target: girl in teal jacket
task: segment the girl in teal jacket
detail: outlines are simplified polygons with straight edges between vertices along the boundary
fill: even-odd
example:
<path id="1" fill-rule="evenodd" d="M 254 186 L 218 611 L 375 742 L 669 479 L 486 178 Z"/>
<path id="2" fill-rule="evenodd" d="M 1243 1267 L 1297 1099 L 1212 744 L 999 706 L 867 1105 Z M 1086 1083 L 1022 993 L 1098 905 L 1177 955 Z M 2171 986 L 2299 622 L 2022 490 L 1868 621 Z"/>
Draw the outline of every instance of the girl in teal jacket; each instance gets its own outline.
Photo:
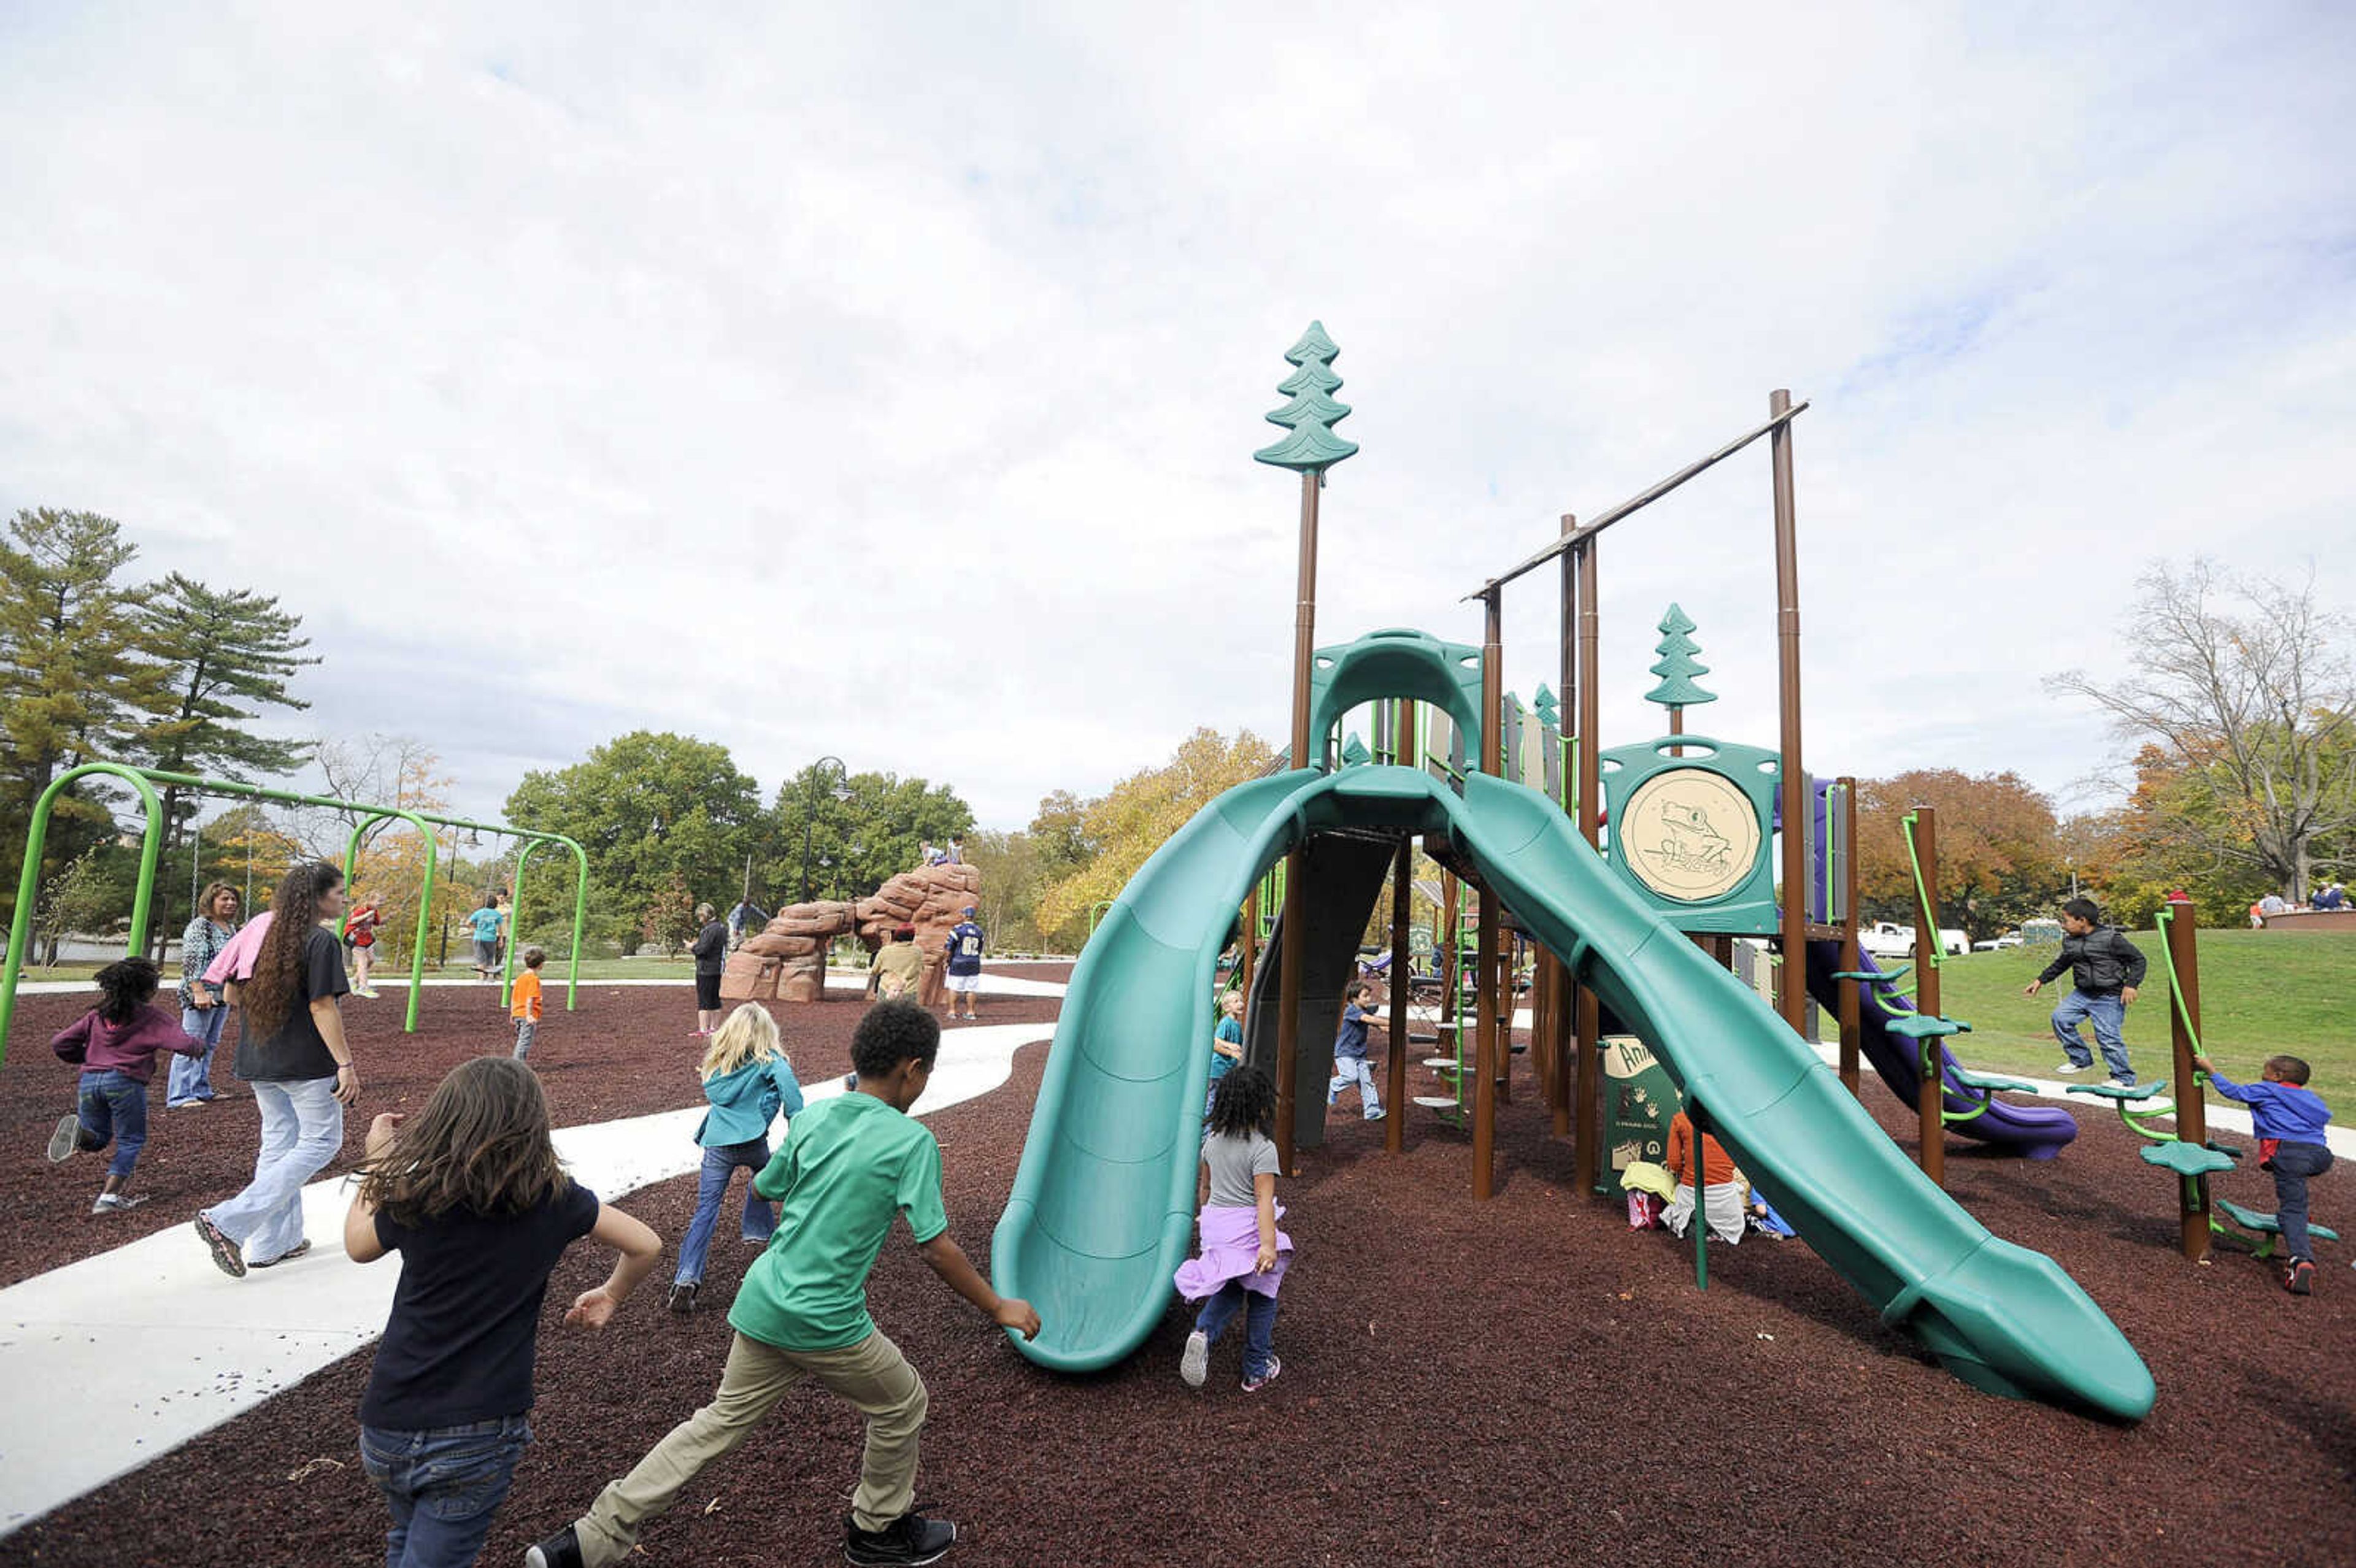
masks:
<path id="1" fill-rule="evenodd" d="M 805 1101 L 772 1016 L 756 1002 L 742 1004 L 714 1033 L 699 1069 L 710 1108 L 695 1136 L 703 1150 L 697 1210 L 683 1240 L 669 1305 L 675 1313 L 693 1312 L 720 1207 L 737 1168 L 744 1168 L 749 1180 L 742 1217 L 742 1237 L 750 1245 L 766 1246 L 776 1226 L 776 1208 L 751 1189 L 750 1180 L 769 1160 L 768 1127 L 781 1113 L 788 1118 L 801 1112 Z"/>

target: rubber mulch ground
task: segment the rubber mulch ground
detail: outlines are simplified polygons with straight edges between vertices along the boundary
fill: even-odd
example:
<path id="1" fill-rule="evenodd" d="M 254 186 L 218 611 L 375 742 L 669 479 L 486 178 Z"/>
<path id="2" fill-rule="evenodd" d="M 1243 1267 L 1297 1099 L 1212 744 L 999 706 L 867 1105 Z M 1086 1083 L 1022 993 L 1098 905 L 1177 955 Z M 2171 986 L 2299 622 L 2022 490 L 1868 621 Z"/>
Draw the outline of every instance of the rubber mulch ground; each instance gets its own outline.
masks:
<path id="1" fill-rule="evenodd" d="M 162 1060 L 150 1088 L 149 1141 L 137 1164 L 134 1188 L 151 1200 L 126 1215 L 91 1216 L 88 1211 L 104 1176 L 104 1157 L 78 1156 L 60 1167 L 47 1163 L 42 1147 L 59 1116 L 71 1113 L 78 1070 L 56 1059 L 47 1041 L 90 1005 L 81 996 L 45 994 L 21 997 L 0 1074 L 0 1285 L 191 1220 L 198 1209 L 233 1195 L 250 1179 L 260 1133 L 256 1104 L 231 1074 L 235 1021 L 215 1057 L 212 1080 L 223 1097 L 198 1110 L 166 1110 Z M 530 1061 L 544 1081 L 557 1125 L 580 1125 L 672 1109 L 695 1103 L 701 1042 L 689 1038 L 694 1020 L 692 987 L 582 987 L 578 1011 L 563 1011 L 562 985 L 553 984 Z M 494 987 L 428 987 L 416 1035 L 401 1032 L 406 993 L 387 988 L 377 1001 L 347 998 L 342 1011 L 362 1082 L 362 1102 L 347 1119 L 344 1151 L 326 1174 L 346 1171 L 359 1159 L 369 1117 L 380 1110 L 415 1111 L 447 1071 L 470 1055 L 512 1049 L 512 1029 Z M 834 1001 L 809 1005 L 769 1004 L 800 1077 L 816 1083 L 848 1071 L 848 1040 L 863 1008 L 845 982 Z M 1059 1004 L 1047 997 L 983 997 L 984 1022 L 1051 1021 Z"/>
<path id="2" fill-rule="evenodd" d="M 2266 1268 L 2237 1254 L 2199 1269 L 2175 1257 L 2171 1191 L 2116 1123 L 2088 1115 L 2083 1136 L 2054 1165 L 1982 1157 L 1952 1144 L 1951 1187 L 1996 1232 L 2062 1256 L 2145 1354 L 2162 1391 L 2152 1418 L 2128 1428 L 1975 1392 L 1914 1353 L 1798 1242 L 1713 1249 L 1711 1288 L 1695 1291 L 1688 1249 L 1661 1233 L 1629 1232 L 1619 1203 L 1569 1193 L 1570 1150 L 1548 1137 L 1526 1084 L 1502 1120 L 1497 1200 L 1470 1202 L 1464 1139 L 1415 1114 L 1404 1158 L 1384 1157 L 1379 1125 L 1346 1120 L 1283 1193 L 1299 1251 L 1277 1332 L 1283 1378 L 1258 1396 L 1240 1393 L 1234 1341 L 1215 1352 L 1211 1386 L 1189 1392 L 1174 1375 L 1186 1319 L 1174 1309 L 1138 1357 L 1105 1375 L 1067 1379 L 1033 1369 L 934 1279 L 906 1244 L 888 1245 L 871 1284 L 875 1315 L 925 1374 L 933 1395 L 919 1499 L 960 1521 L 959 1563 L 977 1564 L 1631 1564 L 1889 1563 L 2345 1563 L 2356 1455 L 2356 1279 L 2335 1253 L 2313 1298 L 2288 1298 Z M 365 1563 L 375 1549 L 382 1507 L 353 1463 L 354 1413 L 369 1361 L 359 1354 L 184 1450 L 56 1513 L 0 1546 L 9 1560 L 59 1564 Z M 567 1520 L 714 1387 L 729 1338 L 720 1313 L 748 1260 L 735 1248 L 716 1253 L 704 1315 L 669 1317 L 651 1286 L 602 1338 L 562 1332 L 557 1305 L 603 1275 L 603 1261 L 578 1248 L 559 1272 L 542 1339 L 537 1435 L 484 1561 L 509 1564 L 531 1538 Z M 648 1531 L 637 1563 L 718 1567 L 838 1562 L 841 1509 L 856 1467 L 856 1419 L 816 1391 L 790 1397 L 758 1435 Z M 1004 1090 L 937 1115 L 954 1231 L 979 1257 L 1011 1183 L 1044 1052 L 1028 1049 Z M 671 1237 L 685 1225 L 691 1178 L 640 1193 L 627 1205 Z M 1905 1110 L 1876 1085 L 1869 1098 L 1894 1136 L 1906 1133 Z M 2228 1193 L 2269 1202 L 2264 1176 L 2229 1175 Z M 2348 1203 L 2327 1178 L 2321 1218 L 2345 1217 Z"/>

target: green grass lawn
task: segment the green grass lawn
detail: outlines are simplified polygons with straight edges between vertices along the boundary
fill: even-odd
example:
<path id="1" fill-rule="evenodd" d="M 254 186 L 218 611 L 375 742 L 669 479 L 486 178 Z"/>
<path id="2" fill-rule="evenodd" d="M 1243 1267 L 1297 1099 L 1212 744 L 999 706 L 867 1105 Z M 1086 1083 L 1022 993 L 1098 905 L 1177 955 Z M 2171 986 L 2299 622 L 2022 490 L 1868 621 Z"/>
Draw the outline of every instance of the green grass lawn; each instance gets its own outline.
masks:
<path id="1" fill-rule="evenodd" d="M 2306 1058 L 2314 1069 L 2313 1086 L 2346 1117 L 2356 1117 L 2356 1027 L 2350 1010 L 2356 1003 L 2356 939 L 2343 933 L 2215 930 L 2200 933 L 2199 969 L 2203 1042 L 2221 1068 L 2239 1082 L 2256 1079 L 2264 1057 L 2280 1051 Z M 2062 1057 L 2050 1032 L 2048 1016 L 2070 987 L 2067 974 L 2032 998 L 2020 992 L 2055 952 L 2050 946 L 2041 952 L 2019 949 L 1948 958 L 1942 970 L 1942 1011 L 1971 1023 L 1974 1032 L 1954 1041 L 1958 1058 L 1968 1065 L 2046 1074 Z M 2139 1075 L 2172 1077 L 2167 976 L 2159 934 L 2147 930 L 2132 936 L 2151 963 L 2146 984 L 2127 1015 L 2125 1037 Z"/>

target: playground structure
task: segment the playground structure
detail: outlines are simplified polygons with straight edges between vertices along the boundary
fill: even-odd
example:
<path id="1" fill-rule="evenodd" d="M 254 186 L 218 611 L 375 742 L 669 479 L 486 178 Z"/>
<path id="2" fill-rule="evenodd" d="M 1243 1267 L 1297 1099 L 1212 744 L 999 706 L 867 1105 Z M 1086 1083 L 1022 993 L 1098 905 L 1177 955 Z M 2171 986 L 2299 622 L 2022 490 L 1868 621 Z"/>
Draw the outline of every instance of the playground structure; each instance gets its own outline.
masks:
<path id="1" fill-rule="evenodd" d="M 1038 1304 L 1048 1330 L 1017 1349 L 1051 1369 L 1093 1371 L 1130 1354 L 1164 1316 L 1172 1273 L 1189 1250 L 1215 964 L 1240 907 L 1257 936 L 1263 875 L 1282 858 L 1272 963 L 1251 967 L 1246 1059 L 1274 1074 L 1280 1165 L 1321 1140 L 1333 1028 L 1371 911 L 1387 879 L 1393 891 L 1392 976 L 1408 975 L 1408 900 L 1415 847 L 1476 895 L 1470 1138 L 1473 1198 L 1494 1194 L 1496 1107 L 1508 1093 L 1514 989 L 1503 937 L 1507 916 L 1538 944 L 1529 1057 L 1556 1135 L 1572 1137 L 1576 1188 L 1593 1189 L 1604 1167 L 1598 1072 L 1605 1020 L 1650 1047 L 1694 1121 L 1772 1188 L 1784 1218 L 1882 1317 L 1974 1386 L 2134 1421 L 2156 1396 L 2150 1371 L 2112 1322 L 2052 1260 L 1994 1238 L 1937 1185 L 1946 1129 L 2048 1157 L 2076 1131 L 2066 1112 L 2007 1106 L 1993 1097 L 2009 1083 L 1964 1073 L 1944 1046 L 1965 1026 L 1940 1016 L 1935 954 L 1908 1007 L 1857 945 L 1853 780 L 1816 784 L 1802 769 L 1796 531 L 1790 425 L 1807 405 L 1773 392 L 1768 421 L 1584 526 L 1566 515 L 1556 541 L 1469 595 L 1484 608 L 1481 647 L 1397 629 L 1321 648 L 1312 638 L 1319 496 L 1327 469 L 1356 450 L 1333 437 L 1335 347 L 1315 324 L 1289 354 L 1292 401 L 1269 417 L 1295 434 L 1256 456 L 1301 475 L 1301 547 L 1290 767 L 1228 791 L 1161 847 L 1098 923 L 1074 973 L 1015 1183 L 992 1243 L 996 1286 Z M 1701 698 L 1664 671 L 1668 733 L 1607 752 L 1599 745 L 1597 542 L 1603 531 L 1762 438 L 1770 440 L 1778 606 L 1780 745 L 1772 752 L 1685 732 L 1682 709 Z M 1562 723 L 1534 722 L 1502 689 L 1504 588 L 1551 561 L 1563 571 Z M 1861 1053 L 1918 1106 L 1923 1169 L 1906 1158 L 1856 1099 Z M 1735 935 L 1766 939 L 1780 955 L 1772 1008 L 1728 969 Z M 1411 986 L 1392 985 L 1388 1100 L 1404 1104 Z M 1811 995 L 1836 1007 L 1842 1025 L 1838 1072 L 1821 1061 L 1806 1031 Z M 1924 930 L 1937 931 L 1935 844 L 1927 821 L 1915 850 Z M 1373 749 L 1340 734 L 1353 711 L 1374 712 Z M 1707 1279 L 1707 1226 L 1696 1225 L 1697 1270 Z M 1385 1142 L 1403 1149 L 1403 1120 L 1394 1115 Z"/>
<path id="2" fill-rule="evenodd" d="M 552 844 L 571 850 L 576 866 L 576 888 L 566 993 L 567 1010 L 577 1008 L 578 967 L 585 914 L 588 872 L 585 850 L 569 837 L 507 825 L 487 824 L 419 808 L 380 805 L 99 761 L 61 773 L 38 797 L 29 820 L 5 966 L 0 966 L 0 1061 L 5 1061 L 7 1038 L 39 886 L 41 859 L 50 816 L 67 786 L 84 776 L 110 776 L 128 782 L 142 803 L 144 817 L 140 859 L 125 952 L 135 956 L 145 949 L 155 882 L 161 856 L 164 822 L 157 784 L 195 795 L 209 795 L 323 808 L 359 815 L 347 840 L 343 870 L 348 882 L 357 875 L 364 834 L 378 824 L 399 819 L 415 828 L 425 844 L 403 1029 L 412 1034 L 418 1029 L 425 952 L 438 856 L 437 827 L 521 839 L 510 891 L 511 909 L 521 910 L 526 868 L 534 850 Z M 501 981 L 501 1001 L 509 999 L 518 944 L 510 942 Z"/>
<path id="3" fill-rule="evenodd" d="M 925 961 L 920 998 L 926 1006 L 937 1006 L 942 997 L 948 933 L 980 896 L 980 873 L 972 866 L 941 864 L 894 874 L 870 897 L 857 901 L 801 902 L 786 907 L 731 955 L 723 976 L 722 996 L 731 1001 L 762 998 L 798 1002 L 824 1001 L 827 949 L 837 937 L 856 935 L 870 954 L 889 939 L 896 927 L 914 927 Z"/>

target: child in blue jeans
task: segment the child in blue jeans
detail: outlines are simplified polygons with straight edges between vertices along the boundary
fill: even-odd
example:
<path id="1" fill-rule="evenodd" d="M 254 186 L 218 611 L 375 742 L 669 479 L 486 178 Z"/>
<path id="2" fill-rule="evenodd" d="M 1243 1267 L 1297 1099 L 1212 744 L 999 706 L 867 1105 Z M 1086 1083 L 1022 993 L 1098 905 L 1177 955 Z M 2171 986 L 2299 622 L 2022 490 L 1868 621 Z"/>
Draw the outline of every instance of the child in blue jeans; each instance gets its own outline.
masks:
<path id="1" fill-rule="evenodd" d="M 145 1200 L 125 1190 L 146 1140 L 149 1084 L 157 1051 L 199 1057 L 210 1048 L 187 1034 L 172 1016 L 151 1004 L 160 986 L 158 966 L 142 956 L 106 965 L 94 977 L 103 1000 L 52 1039 L 52 1049 L 62 1061 L 81 1066 L 76 1113 L 59 1120 L 46 1150 L 50 1162 L 63 1162 L 74 1154 L 115 1147 L 102 1187 L 90 1211 L 94 1214 L 120 1213 Z"/>
<path id="2" fill-rule="evenodd" d="M 389 1502 L 386 1568 L 463 1568 L 476 1563 L 530 1435 L 537 1334 L 548 1278 L 564 1252 L 585 1234 L 622 1254 L 605 1283 L 576 1297 L 563 1318 L 568 1326 L 598 1329 L 659 1261 L 660 1239 L 640 1221 L 608 1207 L 565 1175 L 551 1139 L 547 1105 L 538 1079 L 523 1061 L 498 1055 L 470 1060 L 447 1075 L 414 1118 L 389 1113 L 375 1117 L 343 1236 L 348 1256 L 360 1264 L 400 1252 L 402 1271 L 360 1412 L 361 1466 Z"/>
<path id="3" fill-rule="evenodd" d="M 1242 1391 L 1255 1393 L 1280 1376 L 1280 1361 L 1271 1349 L 1279 1288 L 1294 1250 L 1290 1239 L 1276 1229 L 1280 1211 L 1273 1197 L 1280 1159 L 1268 1130 L 1273 1124 L 1277 1096 L 1269 1077 L 1255 1067 L 1240 1067 L 1223 1076 L 1216 1087 L 1202 1147 L 1207 1195 L 1198 1216 L 1199 1254 L 1178 1268 L 1173 1281 L 1185 1300 L 1203 1303 L 1182 1355 L 1181 1376 L 1190 1387 L 1201 1387 L 1206 1380 L 1209 1349 L 1240 1312 L 1246 1318 Z"/>
<path id="4" fill-rule="evenodd" d="M 1364 982 L 1354 982 L 1344 993 L 1345 1006 L 1334 1049 L 1334 1073 L 1329 1084 L 1328 1105 L 1334 1105 L 1342 1090 L 1355 1085 L 1358 1088 L 1364 1120 L 1381 1120 L 1385 1115 L 1368 1057 L 1368 1009 L 1373 998 L 1373 987 Z"/>
<path id="5" fill-rule="evenodd" d="M 699 1068 L 710 1108 L 695 1136 L 703 1152 L 697 1208 L 681 1246 L 668 1307 L 684 1315 L 694 1310 L 709 1248 L 722 1203 L 737 1168 L 747 1171 L 747 1190 L 741 1221 L 743 1241 L 753 1245 L 766 1245 L 776 1229 L 776 1209 L 751 1188 L 751 1180 L 770 1160 L 767 1129 L 781 1113 L 789 1119 L 804 1109 L 804 1098 L 772 1016 L 757 1003 L 741 1004 L 714 1034 Z"/>
<path id="6" fill-rule="evenodd" d="M 2285 1288 L 2293 1294 L 2310 1295 L 2314 1272 L 2308 1222 L 2308 1180 L 2328 1171 L 2333 1161 L 2324 1133 L 2331 1114 L 2322 1098 L 2306 1086 L 2311 1072 L 2304 1059 L 2277 1054 L 2265 1061 L 2260 1083 L 2244 1085 L 2228 1081 L 2201 1055 L 2192 1061 L 2221 1095 L 2250 1106 L 2261 1157 L 2261 1167 L 2273 1174 L 2277 1194 L 2277 1221 L 2287 1255 Z"/>

